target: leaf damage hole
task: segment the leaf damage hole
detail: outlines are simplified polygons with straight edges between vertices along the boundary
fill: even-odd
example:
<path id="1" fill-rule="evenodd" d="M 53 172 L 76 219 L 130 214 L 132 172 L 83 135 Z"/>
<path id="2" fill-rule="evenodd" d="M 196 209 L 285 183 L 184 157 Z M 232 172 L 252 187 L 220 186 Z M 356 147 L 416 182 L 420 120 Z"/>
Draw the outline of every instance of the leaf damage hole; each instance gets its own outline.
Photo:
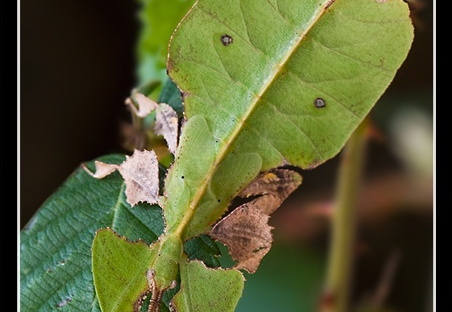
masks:
<path id="1" fill-rule="evenodd" d="M 319 97 L 315 99 L 314 104 L 316 108 L 322 108 L 326 107 L 326 103 L 324 99 Z"/>
<path id="2" fill-rule="evenodd" d="M 221 37 L 221 41 L 224 46 L 227 46 L 233 43 L 233 39 L 230 35 L 226 34 L 222 36 Z"/>

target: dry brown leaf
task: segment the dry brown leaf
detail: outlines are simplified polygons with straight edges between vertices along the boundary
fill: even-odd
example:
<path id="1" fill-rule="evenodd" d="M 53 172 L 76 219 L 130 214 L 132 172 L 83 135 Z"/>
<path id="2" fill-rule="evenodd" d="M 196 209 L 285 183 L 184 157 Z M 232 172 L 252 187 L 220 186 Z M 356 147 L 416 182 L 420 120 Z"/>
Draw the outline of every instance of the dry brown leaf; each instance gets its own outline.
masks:
<path id="1" fill-rule="evenodd" d="M 225 244 L 228 248 L 233 259 L 238 261 L 236 268 L 246 270 L 250 273 L 254 273 L 257 269 L 261 260 L 267 253 L 271 247 L 272 241 L 271 227 L 268 224 L 269 216 L 261 211 L 258 207 L 259 202 L 263 198 L 259 198 L 242 205 L 237 208 L 231 213 L 215 225 L 210 233 L 211 237 Z"/>
<path id="2" fill-rule="evenodd" d="M 119 170 L 125 181 L 126 187 L 125 193 L 127 198 L 127 202 L 132 206 L 133 206 L 140 202 L 147 202 L 150 204 L 159 204 L 159 184 L 158 161 L 157 157 L 154 151 L 149 151 L 145 150 L 143 151 L 135 150 L 133 155 L 131 157 L 127 156 L 125 161 L 120 165 Z"/>
<path id="3" fill-rule="evenodd" d="M 276 168 L 263 173 L 260 175 L 241 191 L 238 196 L 245 198 L 258 195 L 267 195 L 266 200 L 261 202 L 259 207 L 261 211 L 269 215 L 274 212 L 291 193 L 298 188 L 302 181 L 302 176 L 293 170 Z"/>
<path id="4" fill-rule="evenodd" d="M 133 156 L 126 156 L 126 160 L 119 165 L 109 164 L 98 161 L 95 161 L 96 170 L 94 173 L 90 171 L 84 165 L 83 167 L 87 173 L 96 178 L 101 179 L 117 170 L 118 170 L 124 179 L 126 187 L 125 192 L 127 201 L 132 207 L 140 202 L 146 202 L 150 204 L 160 204 L 159 189 L 159 181 L 158 160 L 154 151 L 143 151 L 135 150 Z"/>
<path id="5" fill-rule="evenodd" d="M 157 109 L 156 114 L 155 131 L 157 135 L 162 135 L 167 143 L 169 151 L 173 154 L 175 153 L 178 143 L 178 117 L 176 111 L 170 106 L 162 102 Z"/>
<path id="6" fill-rule="evenodd" d="M 95 161 L 95 171 L 94 173 L 89 170 L 84 164 L 82 165 L 84 170 L 89 174 L 95 178 L 97 179 L 101 179 L 107 176 L 115 171 L 119 168 L 119 166 L 115 164 L 109 164 L 98 161 Z"/>
<path id="7" fill-rule="evenodd" d="M 253 200 L 238 207 L 214 226 L 209 234 L 213 238 L 228 246 L 232 259 L 237 261 L 236 268 L 240 269 L 244 269 L 250 273 L 254 273 L 257 269 L 263 257 L 267 254 L 271 247 L 272 241 L 271 226 L 267 225 L 271 213 L 275 211 L 290 194 L 301 184 L 302 178 L 297 172 L 287 169 L 274 169 L 260 175 L 243 190 L 238 196 L 245 197 L 260 195 L 261 196 Z"/>
<path id="8" fill-rule="evenodd" d="M 140 93 L 135 93 L 132 95 L 133 99 L 133 101 L 130 97 L 126 99 L 125 104 L 128 105 L 135 115 L 142 118 L 146 117 L 146 116 L 158 107 L 158 104 L 154 101 L 144 95 Z M 138 108 L 135 106 L 134 101 L 138 106 Z"/>

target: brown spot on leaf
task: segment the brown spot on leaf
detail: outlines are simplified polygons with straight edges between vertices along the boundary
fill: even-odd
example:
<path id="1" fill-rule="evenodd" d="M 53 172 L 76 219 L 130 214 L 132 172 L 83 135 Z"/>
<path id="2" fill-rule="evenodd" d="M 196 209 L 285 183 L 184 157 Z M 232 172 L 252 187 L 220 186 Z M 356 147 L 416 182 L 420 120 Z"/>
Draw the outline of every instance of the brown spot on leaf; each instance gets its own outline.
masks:
<path id="1" fill-rule="evenodd" d="M 230 35 L 224 34 L 226 35 L 221 36 L 221 41 L 224 46 L 227 46 L 233 43 L 233 39 Z"/>
<path id="2" fill-rule="evenodd" d="M 290 194 L 301 184 L 302 178 L 297 172 L 287 169 L 273 169 L 260 175 L 246 187 L 242 191 L 238 196 L 243 197 L 259 196 L 251 201 L 241 205 L 221 220 L 214 226 L 209 234 L 211 237 L 227 245 L 232 258 L 238 261 L 235 268 L 247 270 L 250 273 L 254 273 L 257 269 L 263 257 L 267 254 L 271 247 L 272 241 L 271 226 L 267 225 L 271 213 L 275 211 Z"/>
<path id="3" fill-rule="evenodd" d="M 318 108 L 322 108 L 326 107 L 326 103 L 324 99 L 322 98 L 316 98 L 314 102 L 315 107 Z"/>
<path id="4" fill-rule="evenodd" d="M 157 135 L 162 135 L 167 143 L 169 151 L 173 154 L 175 153 L 178 143 L 178 117 L 176 111 L 170 106 L 164 103 L 161 103 L 158 108 L 156 112 L 156 120 L 154 129 Z"/>

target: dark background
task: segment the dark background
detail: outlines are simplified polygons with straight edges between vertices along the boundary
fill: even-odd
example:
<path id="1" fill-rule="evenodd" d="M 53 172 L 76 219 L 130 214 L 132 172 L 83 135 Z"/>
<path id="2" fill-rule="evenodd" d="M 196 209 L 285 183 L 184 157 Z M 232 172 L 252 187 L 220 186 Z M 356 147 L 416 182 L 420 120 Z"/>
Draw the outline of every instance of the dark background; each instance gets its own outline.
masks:
<path id="1" fill-rule="evenodd" d="M 120 143 L 120 124 L 129 117 L 123 102 L 136 84 L 135 71 L 135 47 L 140 26 L 136 18 L 137 0 L 82 0 L 72 1 L 50 0 L 22 0 L 20 5 L 20 229 L 24 226 L 40 206 L 64 181 L 80 163 L 105 154 L 124 151 Z M 386 202 L 384 207 L 362 207 L 360 234 L 361 256 L 356 262 L 353 298 L 358 302 L 373 290 L 388 258 L 396 250 L 402 254 L 390 296 L 387 301 L 396 311 L 415 312 L 427 312 L 431 296 L 433 228 L 433 199 L 427 196 L 426 202 L 415 204 L 416 199 L 400 202 Z M 411 105 L 433 120 L 433 10 L 431 1 L 418 1 L 414 8 L 415 39 L 409 55 L 391 85 L 372 111 L 371 117 L 380 138 L 369 142 L 365 173 L 365 182 L 400 187 L 392 176 L 405 175 L 403 162 L 390 146 L 391 134 L 388 125 L 392 115 L 402 106 Z M 276 240 L 288 245 L 314 245 L 326 251 L 329 231 L 323 220 L 315 226 L 300 222 L 310 218 L 296 214 L 307 210 L 309 206 L 329 199 L 333 195 L 339 156 L 313 170 L 305 172 L 303 185 L 272 218 Z M 386 194 L 379 194 L 376 199 L 369 196 L 368 200 L 376 202 Z M 289 224 L 288 220 L 298 218 L 300 223 Z M 312 226 L 312 231 L 305 230 Z"/>
<path id="2" fill-rule="evenodd" d="M 20 10 L 20 150 L 20 220 L 22 228 L 42 203 L 69 175 L 80 163 L 105 154 L 121 151 L 119 139 L 119 122 L 128 117 L 123 103 L 136 83 L 134 72 L 135 64 L 134 49 L 139 28 L 135 13 L 138 6 L 137 1 L 117 0 L 84 0 L 70 1 L 48 0 L 22 0 Z"/>

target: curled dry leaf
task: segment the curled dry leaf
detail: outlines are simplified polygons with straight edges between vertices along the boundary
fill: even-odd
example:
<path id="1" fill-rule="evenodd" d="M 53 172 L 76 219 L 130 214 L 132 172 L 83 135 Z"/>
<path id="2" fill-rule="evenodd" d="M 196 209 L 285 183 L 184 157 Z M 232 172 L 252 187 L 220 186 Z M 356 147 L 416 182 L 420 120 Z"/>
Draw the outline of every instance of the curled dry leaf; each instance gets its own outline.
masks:
<path id="1" fill-rule="evenodd" d="M 261 195 L 255 199 L 238 207 L 232 212 L 221 220 L 214 226 L 209 234 L 212 237 L 228 246 L 229 252 L 234 260 L 237 260 L 236 268 L 240 269 L 244 269 L 250 273 L 254 273 L 257 269 L 263 257 L 267 254 L 271 247 L 272 241 L 271 226 L 268 225 L 269 215 L 277 209 L 282 203 L 301 183 L 302 179 L 300 175 L 294 171 L 286 169 L 274 169 L 262 174 L 247 186 L 238 196 L 245 197 Z"/>
<path id="2" fill-rule="evenodd" d="M 151 204 L 159 204 L 159 185 L 158 160 L 154 151 L 142 151 L 135 150 L 135 151 L 132 157 L 126 156 L 126 161 L 121 164 L 119 170 L 125 181 L 126 187 L 125 191 L 129 205 L 133 206 L 142 201 Z"/>
<path id="3" fill-rule="evenodd" d="M 178 117 L 176 111 L 170 106 L 162 102 L 157 109 L 156 114 L 155 131 L 157 135 L 162 135 L 167 143 L 169 151 L 174 154 L 176 150 L 178 142 Z"/>
<path id="4" fill-rule="evenodd" d="M 210 234 L 214 239 L 218 240 L 228 246 L 229 252 L 234 260 L 238 261 L 236 268 L 240 269 L 244 269 L 253 274 L 257 269 L 261 260 L 271 247 L 272 241 L 271 227 L 268 224 L 269 216 L 258 209 L 259 201 L 263 200 L 259 198 L 240 206 L 214 226 Z"/>
<path id="5" fill-rule="evenodd" d="M 125 104 L 129 106 L 133 114 L 139 117 L 143 118 L 150 114 L 152 111 L 156 110 L 156 116 L 154 129 L 156 134 L 162 135 L 167 143 L 168 149 L 172 154 L 174 154 L 178 144 L 178 119 L 177 112 L 172 107 L 165 103 L 157 103 L 151 99 L 140 93 L 132 92 L 132 96 L 126 99 Z"/>
<path id="6" fill-rule="evenodd" d="M 87 168 L 85 164 L 82 165 L 83 169 L 89 174 L 95 178 L 97 179 L 101 179 L 109 175 L 115 171 L 119 168 L 119 165 L 113 164 L 109 164 L 101 162 L 96 160 L 94 163 L 95 165 L 95 172 L 93 173 Z"/>
<path id="7" fill-rule="evenodd" d="M 266 199 L 259 204 L 259 209 L 264 213 L 269 215 L 274 212 L 291 193 L 298 188 L 302 181 L 302 176 L 293 170 L 276 168 L 263 173 L 255 179 L 239 193 L 239 197 L 245 198 L 258 195 L 266 195 Z"/>
<path id="8" fill-rule="evenodd" d="M 96 170 L 93 174 L 84 165 L 84 169 L 92 176 L 98 179 L 101 179 L 112 173 L 117 169 L 124 179 L 126 186 L 125 192 L 127 199 L 127 201 L 132 207 L 140 202 L 146 202 L 150 204 L 159 204 L 159 183 L 158 160 L 154 151 L 143 151 L 135 150 L 133 156 L 126 156 L 126 160 L 118 166 L 97 161 L 95 162 Z"/>
<path id="9" fill-rule="evenodd" d="M 125 104 L 129 106 L 133 113 L 139 117 L 143 118 L 145 117 L 158 107 L 158 104 L 154 101 L 144 95 L 140 93 L 132 93 L 134 94 L 130 97 L 126 99 Z M 138 108 L 134 105 L 137 104 Z"/>

